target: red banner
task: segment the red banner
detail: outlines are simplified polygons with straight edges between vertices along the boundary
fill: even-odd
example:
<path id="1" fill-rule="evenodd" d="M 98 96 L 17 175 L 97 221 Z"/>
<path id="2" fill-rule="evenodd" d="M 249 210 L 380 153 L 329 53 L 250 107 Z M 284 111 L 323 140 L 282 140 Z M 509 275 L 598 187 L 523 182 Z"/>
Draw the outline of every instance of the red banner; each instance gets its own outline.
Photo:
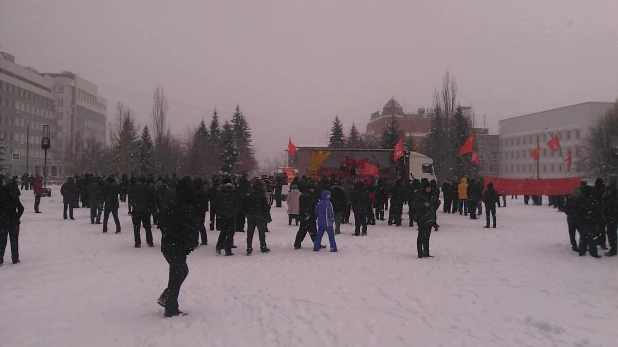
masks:
<path id="1" fill-rule="evenodd" d="M 379 169 L 375 166 L 371 164 L 367 163 L 365 163 L 364 168 L 364 175 L 371 176 L 378 176 L 379 172 Z"/>
<path id="2" fill-rule="evenodd" d="M 531 156 L 535 162 L 539 160 L 540 151 L 540 147 L 537 147 L 531 151 Z"/>
<path id="3" fill-rule="evenodd" d="M 400 158 L 404 156 L 404 154 L 402 138 L 400 138 L 394 148 L 394 152 L 393 157 L 394 155 L 394 160 L 396 161 Z"/>
<path id="4" fill-rule="evenodd" d="M 473 151 L 472 152 L 472 153 L 470 161 L 478 165 L 480 164 L 480 162 L 477 152 Z"/>
<path id="5" fill-rule="evenodd" d="M 560 141 L 558 135 L 556 135 L 547 143 L 548 147 L 553 151 L 551 152 L 557 152 L 560 148 Z"/>
<path id="6" fill-rule="evenodd" d="M 512 179 L 492 177 L 485 176 L 484 179 L 485 189 L 489 183 L 494 183 L 494 188 L 499 194 L 510 195 L 568 195 L 572 193 L 574 188 L 580 187 L 581 177 L 557 179 L 542 179 L 538 180 L 534 179 Z"/>

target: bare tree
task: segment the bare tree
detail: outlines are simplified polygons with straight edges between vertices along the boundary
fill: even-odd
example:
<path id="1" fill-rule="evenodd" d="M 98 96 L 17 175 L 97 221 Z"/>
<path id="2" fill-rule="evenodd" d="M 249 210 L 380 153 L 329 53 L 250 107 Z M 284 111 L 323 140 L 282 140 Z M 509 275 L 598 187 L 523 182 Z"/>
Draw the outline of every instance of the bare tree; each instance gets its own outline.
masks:
<path id="1" fill-rule="evenodd" d="M 157 174 L 168 174 L 175 171 L 170 167 L 172 162 L 170 145 L 171 141 L 171 135 L 169 125 L 167 120 L 168 104 L 167 99 L 164 94 L 163 87 L 158 85 L 153 94 L 153 104 L 151 113 L 151 117 L 153 124 L 153 128 L 155 151 L 155 162 Z"/>
<path id="2" fill-rule="evenodd" d="M 618 173 L 618 164 L 617 160 L 613 155 L 611 147 L 611 140 L 613 136 L 618 136 L 618 99 L 613 108 L 607 111 L 607 113 L 597 121 L 595 125 L 591 127 L 588 136 L 585 138 L 582 150 L 583 155 L 576 158 L 576 164 L 579 171 L 593 177 L 601 177 L 607 180 L 613 176 L 615 177 Z"/>

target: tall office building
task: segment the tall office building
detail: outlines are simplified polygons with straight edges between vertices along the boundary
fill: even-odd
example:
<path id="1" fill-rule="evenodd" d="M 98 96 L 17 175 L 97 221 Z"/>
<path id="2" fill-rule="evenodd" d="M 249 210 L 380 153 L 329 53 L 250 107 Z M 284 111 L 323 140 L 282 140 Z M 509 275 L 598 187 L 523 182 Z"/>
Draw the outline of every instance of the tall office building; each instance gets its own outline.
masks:
<path id="1" fill-rule="evenodd" d="M 4 142 L 8 149 L 5 164 L 8 173 L 20 175 L 25 172 L 34 173 L 43 173 L 44 162 L 44 151 L 40 148 L 43 124 L 51 125 L 51 148 L 48 152 L 47 159 L 48 176 L 71 174 L 64 172 L 65 165 L 73 159 L 65 156 L 78 154 L 78 148 L 84 148 L 90 138 L 104 144 L 106 143 L 107 101 L 99 93 L 96 85 L 71 72 L 51 73 L 40 73 L 34 69 L 16 64 L 14 56 L 0 51 L 0 130 L 6 138 Z"/>
<path id="2" fill-rule="evenodd" d="M 36 173 L 42 173 L 44 165 L 44 152 L 41 148 L 42 129 L 44 124 L 49 124 L 53 129 L 56 124 L 56 116 L 54 106 L 54 98 L 52 90 L 54 85 L 54 77 L 41 75 L 35 69 L 21 66 L 15 63 L 15 58 L 8 53 L 0 52 L 0 131 L 5 138 L 4 143 L 7 149 L 4 165 L 7 173 L 20 175 L 25 172 Z M 48 153 L 48 168 L 51 173 L 57 173 L 59 164 L 59 148 L 54 145 L 56 137 L 52 136 L 52 148 Z"/>

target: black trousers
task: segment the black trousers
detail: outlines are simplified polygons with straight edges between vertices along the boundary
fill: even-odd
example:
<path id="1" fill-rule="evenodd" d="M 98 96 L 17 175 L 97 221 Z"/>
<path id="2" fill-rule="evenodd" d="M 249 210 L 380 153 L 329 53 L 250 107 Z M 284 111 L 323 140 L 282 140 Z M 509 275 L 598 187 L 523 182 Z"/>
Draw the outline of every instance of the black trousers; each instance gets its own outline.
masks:
<path id="1" fill-rule="evenodd" d="M 275 193 L 276 207 L 280 208 L 281 206 L 282 208 L 282 202 L 281 198 L 282 192 L 282 188 L 276 188 L 275 191 Z"/>
<path id="2" fill-rule="evenodd" d="M 245 221 L 247 217 L 244 213 L 240 212 L 239 211 L 236 217 L 236 231 L 239 232 L 244 232 L 245 222 Z"/>
<path id="3" fill-rule="evenodd" d="M 617 235 L 618 223 L 614 222 L 609 222 L 607 225 L 607 236 L 610 249 L 612 251 L 615 253 L 617 250 L 617 245 L 618 237 Z"/>
<path id="4" fill-rule="evenodd" d="M 399 204 L 399 202 L 395 203 L 391 201 L 391 207 L 389 211 L 389 221 L 394 224 L 399 225 L 401 225 L 402 221 L 403 206 L 403 202 Z"/>
<path id="5" fill-rule="evenodd" d="M 459 200 L 457 199 L 453 199 L 452 202 L 452 206 L 451 213 L 453 214 L 457 213 L 458 209 Z"/>
<path id="6" fill-rule="evenodd" d="M 313 244 L 315 240 L 317 233 L 317 227 L 315 218 L 310 218 L 309 220 L 301 219 L 300 226 L 295 239 L 294 246 L 296 248 L 300 248 L 307 234 L 309 234 Z"/>
<path id="7" fill-rule="evenodd" d="M 593 224 L 581 224 L 580 234 L 579 251 L 579 255 L 585 255 L 587 249 L 589 251 L 590 255 L 594 256 L 598 256 L 597 250 L 596 243 L 594 239 L 597 233 L 597 226 Z"/>
<path id="8" fill-rule="evenodd" d="M 292 221 L 295 221 L 295 225 L 298 226 L 299 224 L 299 219 L 298 215 L 292 214 L 290 214 L 288 215 L 289 219 L 289 223 L 290 227 L 292 225 Z"/>
<path id="9" fill-rule="evenodd" d="M 491 216 L 493 222 L 493 226 L 496 227 L 496 205 L 494 204 L 485 204 L 486 222 L 486 227 L 490 227 L 490 214 Z"/>
<path id="10" fill-rule="evenodd" d="M 528 195 L 524 195 L 524 202 L 527 206 L 529 203 L 530 196 Z"/>
<path id="11" fill-rule="evenodd" d="M 201 243 L 205 245 L 207 245 L 208 240 L 207 235 L 205 224 L 206 220 L 206 216 L 205 212 L 203 213 L 199 213 L 198 228 L 199 233 L 195 233 L 196 235 L 196 244 L 199 244 L 199 239 L 201 236 Z"/>
<path id="12" fill-rule="evenodd" d="M 233 239 L 236 227 L 235 226 L 236 219 L 235 216 L 221 216 L 221 215 L 217 217 L 218 219 L 217 226 L 220 231 L 219 237 L 215 248 L 219 250 L 224 249 L 227 253 L 231 252 L 234 241 Z"/>
<path id="13" fill-rule="evenodd" d="M 41 197 L 40 195 L 35 195 L 35 197 L 34 208 L 35 212 L 39 212 L 39 209 Z"/>
<path id="14" fill-rule="evenodd" d="M 385 213 L 384 206 L 385 208 L 384 203 L 381 202 L 376 204 L 375 213 L 375 219 L 380 220 L 384 220 L 384 211 Z"/>
<path id="15" fill-rule="evenodd" d="M 349 221 L 351 213 L 351 205 L 347 203 L 343 214 L 343 219 L 344 223 L 349 223 Z M 317 231 L 316 232 L 317 234 Z"/>
<path id="16" fill-rule="evenodd" d="M 368 205 L 367 210 L 367 223 L 370 224 L 375 225 L 375 220 L 376 220 L 373 209 L 372 205 Z"/>
<path id="17" fill-rule="evenodd" d="M 601 223 L 597 225 L 598 241 L 598 245 L 602 246 L 606 246 L 607 235 L 606 232 L 606 225 L 603 223 Z"/>
<path id="18" fill-rule="evenodd" d="M 265 234 L 266 230 L 266 221 L 263 217 L 255 215 L 251 215 L 246 219 L 248 220 L 247 237 L 247 250 L 253 249 L 252 243 L 255 230 L 257 227 L 260 244 L 260 248 L 266 248 L 266 238 Z"/>
<path id="19" fill-rule="evenodd" d="M 470 219 L 477 219 L 476 212 L 477 214 L 477 201 L 473 200 L 468 200 L 468 211 L 470 215 Z"/>
<path id="20" fill-rule="evenodd" d="M 127 193 L 123 191 L 121 191 L 120 196 L 120 201 L 125 202 L 126 202 Z"/>
<path id="21" fill-rule="evenodd" d="M 355 234 L 358 235 L 362 232 L 364 234 L 368 233 L 367 232 L 367 223 L 366 212 L 362 210 L 360 211 L 354 211 L 355 223 Z M 393 209 L 394 209 L 393 205 L 391 205 L 391 209 L 389 214 L 392 213 Z"/>
<path id="22" fill-rule="evenodd" d="M 132 213 L 132 220 L 134 229 L 134 233 L 135 245 L 141 245 L 141 239 L 140 234 L 141 224 L 144 228 L 146 233 L 146 240 L 148 245 L 153 245 L 153 238 L 151 229 L 150 218 L 150 214 L 148 213 L 141 212 L 134 210 Z"/>
<path id="23" fill-rule="evenodd" d="M 580 229 L 580 227 L 578 223 L 570 221 L 567 221 L 568 225 L 569 236 L 572 247 L 577 248 L 578 248 L 578 245 L 576 239 L 576 234 Z"/>
<path id="24" fill-rule="evenodd" d="M 113 209 L 105 208 L 104 212 L 103 225 L 103 232 L 107 232 L 108 230 L 108 222 L 110 213 L 112 214 L 115 224 L 116 228 L 116 232 L 120 232 L 121 228 L 119 219 L 118 214 L 118 208 Z"/>
<path id="25" fill-rule="evenodd" d="M 181 287 L 189 272 L 187 261 L 187 256 L 183 254 L 179 254 L 171 252 L 164 252 L 163 254 L 169 265 L 169 274 L 168 285 L 162 295 L 166 303 L 166 312 L 172 313 L 178 311 L 178 298 Z"/>
<path id="26" fill-rule="evenodd" d="M 216 217 L 217 219 L 216 209 L 215 205 L 211 203 L 210 214 L 210 219 L 209 217 L 210 224 L 209 222 L 210 229 L 211 231 L 215 230 L 216 224 Z"/>
<path id="27" fill-rule="evenodd" d="M 428 225 L 424 223 L 418 223 L 417 250 L 419 257 L 425 257 L 429 255 L 429 243 L 432 225 Z"/>
<path id="28" fill-rule="evenodd" d="M 450 213 L 451 211 L 452 199 L 446 198 L 444 200 L 443 212 L 446 213 Z"/>
<path id="29" fill-rule="evenodd" d="M 67 207 L 69 211 L 69 216 L 72 220 L 74 218 L 73 215 L 73 211 L 74 207 L 72 202 L 70 203 L 64 203 L 63 214 L 63 218 L 66 219 L 67 219 Z"/>
<path id="30" fill-rule="evenodd" d="M 5 250 L 7 245 L 7 241 L 9 238 L 11 246 L 11 250 L 12 262 L 15 263 L 19 261 L 19 250 L 18 243 L 19 229 L 19 225 L 15 226 L 9 227 L 4 227 L 0 229 L 0 263 L 3 262 Z"/>

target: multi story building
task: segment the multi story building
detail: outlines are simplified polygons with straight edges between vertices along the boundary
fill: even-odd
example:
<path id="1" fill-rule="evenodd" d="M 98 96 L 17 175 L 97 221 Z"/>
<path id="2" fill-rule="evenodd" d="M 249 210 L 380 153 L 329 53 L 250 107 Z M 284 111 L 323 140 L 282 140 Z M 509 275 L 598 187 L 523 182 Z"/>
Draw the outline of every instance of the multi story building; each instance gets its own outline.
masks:
<path id="1" fill-rule="evenodd" d="M 8 149 L 4 164 L 9 174 L 21 174 L 25 172 L 36 173 L 42 173 L 44 165 L 44 152 L 41 148 L 42 129 L 44 124 L 48 124 L 53 128 L 56 124 L 56 118 L 53 92 L 54 78 L 40 74 L 35 69 L 21 66 L 15 63 L 15 58 L 8 53 L 0 52 L 0 131 L 5 138 L 4 143 Z M 60 153 L 59 148 L 54 144 L 57 137 L 52 136 L 52 148 L 48 152 L 48 167 L 51 172 L 58 172 L 59 159 Z"/>
<path id="2" fill-rule="evenodd" d="M 85 147 L 88 139 L 93 139 L 104 144 L 106 140 L 106 124 L 107 100 L 99 95 L 97 86 L 71 72 L 53 73 L 40 73 L 34 69 L 17 65 L 12 55 L 0 51 L 0 129 L 6 136 L 5 144 L 9 147 L 9 159 L 17 152 L 20 160 L 7 160 L 8 172 L 12 174 L 20 174 L 24 172 L 43 173 L 44 151 L 40 148 L 43 124 L 49 124 L 51 129 L 51 148 L 48 152 L 47 159 L 48 175 L 63 175 L 67 153 L 77 153 L 78 146 Z"/>
<path id="3" fill-rule="evenodd" d="M 489 176 L 497 176 L 499 173 L 500 156 L 499 143 L 499 135 L 495 135 L 489 134 L 489 130 L 486 128 L 474 128 L 476 149 L 480 162 L 479 166 L 481 170 L 482 175 Z"/>
<path id="4" fill-rule="evenodd" d="M 499 123 L 500 159 L 500 177 L 509 178 L 536 178 L 538 173 L 539 178 L 559 178 L 585 176 L 585 173 L 579 172 L 577 162 L 578 158 L 582 155 L 581 148 L 591 126 L 614 105 L 609 102 L 588 102 L 559 108 L 502 120 Z M 552 152 L 546 143 L 557 134 L 562 148 L 557 152 Z M 573 165 L 568 171 L 563 161 L 570 149 L 573 156 Z M 531 151 L 536 148 L 538 143 L 540 150 L 538 165 L 531 156 Z"/>
<path id="5" fill-rule="evenodd" d="M 397 100 L 391 98 L 383 108 L 382 113 L 378 112 L 373 113 L 367 127 L 367 133 L 374 133 L 378 135 L 382 134 L 387 122 L 394 116 L 400 128 L 405 137 L 404 144 L 410 138 L 412 138 L 415 146 L 415 151 L 423 153 L 425 141 L 431 127 L 431 122 L 432 110 L 419 109 L 416 114 L 406 114 Z"/>
<path id="6" fill-rule="evenodd" d="M 97 86 L 75 74 L 64 70 L 61 74 L 49 73 L 44 75 L 54 77 L 53 93 L 55 100 L 55 111 L 58 119 L 55 131 L 58 135 L 58 145 L 65 150 L 61 154 L 74 155 L 79 152 L 77 148 L 86 146 L 88 139 L 93 139 L 103 144 L 106 142 L 107 106 L 107 100 L 99 95 Z"/>

